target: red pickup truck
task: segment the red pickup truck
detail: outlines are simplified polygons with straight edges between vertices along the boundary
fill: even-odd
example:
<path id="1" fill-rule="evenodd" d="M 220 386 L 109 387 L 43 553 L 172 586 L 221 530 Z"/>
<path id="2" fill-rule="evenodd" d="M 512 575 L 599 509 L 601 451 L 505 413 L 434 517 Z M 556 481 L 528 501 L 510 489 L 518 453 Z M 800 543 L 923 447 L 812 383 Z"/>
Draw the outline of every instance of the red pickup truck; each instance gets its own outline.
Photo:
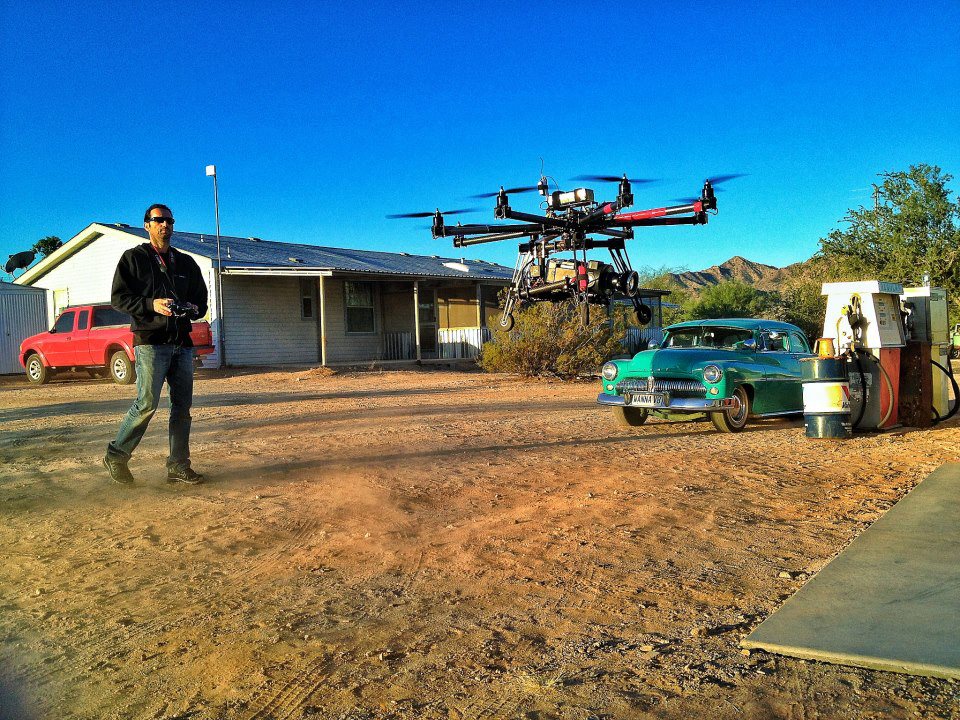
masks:
<path id="1" fill-rule="evenodd" d="M 107 305 L 81 305 L 65 308 L 50 331 L 26 338 L 20 345 L 19 358 L 31 383 L 46 384 L 56 371 L 84 368 L 98 376 L 106 370 L 117 384 L 132 384 L 135 378 L 133 335 L 129 328 L 131 319 L 128 315 Z M 192 323 L 191 337 L 197 357 L 214 351 L 210 326 L 205 320 Z"/>

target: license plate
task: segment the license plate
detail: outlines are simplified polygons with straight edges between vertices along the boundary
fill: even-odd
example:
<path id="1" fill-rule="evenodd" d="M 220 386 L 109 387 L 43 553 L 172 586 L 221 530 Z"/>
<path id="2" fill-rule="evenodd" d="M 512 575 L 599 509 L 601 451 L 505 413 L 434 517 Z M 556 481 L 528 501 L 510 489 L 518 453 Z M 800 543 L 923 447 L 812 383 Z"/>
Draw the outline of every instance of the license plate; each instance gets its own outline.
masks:
<path id="1" fill-rule="evenodd" d="M 665 393 L 639 393 L 632 395 L 630 406 L 653 407 L 665 407 L 668 403 L 668 395 Z"/>

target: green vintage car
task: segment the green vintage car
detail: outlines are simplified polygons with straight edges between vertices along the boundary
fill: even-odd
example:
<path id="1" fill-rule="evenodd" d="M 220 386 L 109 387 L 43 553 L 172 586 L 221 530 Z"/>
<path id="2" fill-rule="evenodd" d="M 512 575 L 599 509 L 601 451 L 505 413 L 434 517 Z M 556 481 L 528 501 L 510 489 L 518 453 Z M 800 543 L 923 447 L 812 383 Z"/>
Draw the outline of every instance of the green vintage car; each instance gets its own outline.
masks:
<path id="1" fill-rule="evenodd" d="M 807 338 L 799 328 L 791 324 L 772 320 L 738 318 L 689 321 L 666 327 L 663 342 L 657 346 L 638 353 L 632 359 L 616 360 L 605 363 L 602 370 L 602 390 L 597 403 L 611 406 L 617 423 L 626 426 L 642 425 L 650 415 L 674 419 L 706 413 L 720 432 L 738 432 L 744 428 L 749 418 L 802 413 L 801 358 L 812 357 Z"/>

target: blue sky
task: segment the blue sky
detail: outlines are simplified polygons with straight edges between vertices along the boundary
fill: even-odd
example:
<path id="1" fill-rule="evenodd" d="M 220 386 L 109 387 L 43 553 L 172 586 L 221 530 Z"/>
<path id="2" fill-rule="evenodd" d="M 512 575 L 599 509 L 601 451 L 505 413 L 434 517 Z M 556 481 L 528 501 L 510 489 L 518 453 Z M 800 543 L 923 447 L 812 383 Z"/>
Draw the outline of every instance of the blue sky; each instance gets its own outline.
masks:
<path id="1" fill-rule="evenodd" d="M 386 213 L 479 206 L 485 210 L 463 220 L 493 223 L 492 202 L 464 200 L 469 195 L 512 185 L 535 185 L 541 166 L 566 189 L 576 174 L 621 174 L 664 179 L 656 185 L 635 188 L 636 209 L 670 204 L 673 198 L 697 194 L 705 176 L 736 172 L 750 174 L 725 186 L 717 215 L 704 227 L 640 229 L 628 250 L 635 266 L 701 269 L 736 255 L 778 266 L 808 258 L 849 208 L 868 202 L 877 174 L 923 161 L 960 175 L 960 42 L 960 2 L 815 2 L 608 4 L 528 3 L 287 3 L 65 3 L 0 1 L 0 261 L 49 234 L 69 239 L 92 221 L 139 223 L 146 205 L 159 200 L 173 207 L 179 231 L 214 232 L 213 189 L 204 166 L 218 167 L 222 233 L 293 242 L 487 259 L 513 265 L 516 247 L 509 242 L 456 250 L 448 239 L 433 240 L 423 220 L 385 220 Z M 535 211 L 539 195 L 517 195 L 513 207 Z M 617 186 L 593 185 L 603 199 L 613 199 Z"/>

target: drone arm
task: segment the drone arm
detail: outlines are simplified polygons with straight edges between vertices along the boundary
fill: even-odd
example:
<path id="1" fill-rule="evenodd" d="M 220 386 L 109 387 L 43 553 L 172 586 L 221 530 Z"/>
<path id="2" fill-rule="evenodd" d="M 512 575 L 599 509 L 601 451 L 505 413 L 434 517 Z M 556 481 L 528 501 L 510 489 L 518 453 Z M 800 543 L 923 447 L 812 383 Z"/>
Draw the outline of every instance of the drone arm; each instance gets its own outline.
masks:
<path id="1" fill-rule="evenodd" d="M 682 217 L 659 217 L 643 218 L 616 223 L 631 227 L 640 226 L 658 226 L 691 225 L 706 224 L 708 221 L 708 216 L 706 212 L 699 212 L 694 215 Z"/>
<path id="2" fill-rule="evenodd" d="M 651 209 L 618 215 L 612 218 L 612 225 L 629 226 L 635 225 L 648 224 L 641 221 L 668 216 L 692 213 L 696 214 L 694 218 L 704 214 L 704 204 L 701 200 L 690 204 Z"/>
<path id="3" fill-rule="evenodd" d="M 555 227 L 565 229 L 569 229 L 570 225 L 568 221 L 560 218 L 536 215 L 515 211 L 508 207 L 504 217 L 511 219 L 525 221 L 529 223 L 534 223 L 542 229 L 545 226 Z"/>
<path id="4" fill-rule="evenodd" d="M 518 231 L 514 232 L 503 232 L 490 234 L 467 238 L 461 234 L 449 233 L 455 235 L 453 243 L 455 247 L 463 247 L 478 244 L 526 237 L 531 233 L 528 231 Z"/>
<path id="5" fill-rule="evenodd" d="M 627 239 L 633 239 L 633 234 L 628 230 L 624 231 L 609 229 L 600 229 L 592 231 L 598 234 L 616 238 Z"/>
<path id="6" fill-rule="evenodd" d="M 584 227 L 594 220 L 610 215 L 614 214 L 622 208 L 618 202 L 614 203 L 607 202 L 600 205 L 581 218 L 579 222 L 580 226 Z"/>
<path id="7" fill-rule="evenodd" d="M 492 225 L 469 224 L 465 225 L 442 226 L 440 233 L 435 237 L 446 236 L 458 236 L 475 234 L 511 232 L 537 233 L 541 231 L 541 225 L 523 224 L 510 224 Z"/>

